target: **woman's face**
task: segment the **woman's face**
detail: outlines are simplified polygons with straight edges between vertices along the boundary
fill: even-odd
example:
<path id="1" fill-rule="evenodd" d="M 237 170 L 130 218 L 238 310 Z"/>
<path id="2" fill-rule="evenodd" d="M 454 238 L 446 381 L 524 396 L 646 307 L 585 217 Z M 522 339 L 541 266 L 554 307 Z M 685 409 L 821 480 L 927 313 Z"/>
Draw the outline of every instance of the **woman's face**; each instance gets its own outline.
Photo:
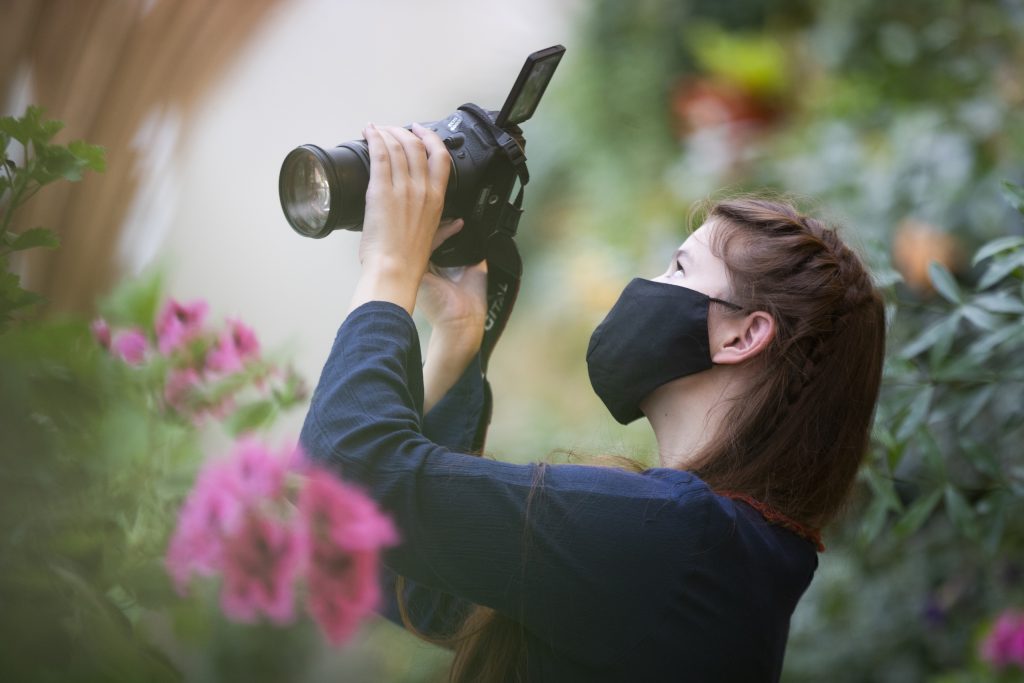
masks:
<path id="1" fill-rule="evenodd" d="M 667 270 L 661 275 L 651 279 L 656 282 L 661 282 L 686 287 L 712 297 L 730 300 L 730 288 L 727 269 L 724 261 L 712 253 L 709 246 L 711 234 L 714 229 L 714 223 L 705 223 L 686 239 L 679 249 L 674 252 Z"/>

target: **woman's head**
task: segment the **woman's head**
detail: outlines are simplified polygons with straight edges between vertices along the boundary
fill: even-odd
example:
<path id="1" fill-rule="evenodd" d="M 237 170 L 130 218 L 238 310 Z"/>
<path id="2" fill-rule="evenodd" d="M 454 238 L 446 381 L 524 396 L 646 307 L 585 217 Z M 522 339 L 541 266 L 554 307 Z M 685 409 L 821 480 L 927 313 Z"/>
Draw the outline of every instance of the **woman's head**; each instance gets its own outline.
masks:
<path id="1" fill-rule="evenodd" d="M 713 487 L 752 495 L 803 522 L 821 527 L 835 515 L 845 498 L 867 446 L 869 430 L 880 383 L 884 351 L 885 320 L 883 302 L 859 258 L 839 238 L 834 230 L 817 220 L 799 213 L 791 204 L 774 200 L 748 198 L 719 201 L 708 208 L 703 225 L 685 242 L 678 275 L 673 267 L 657 280 L 680 284 L 736 305 L 712 304 L 708 314 L 713 361 L 742 366 L 746 374 L 743 392 L 728 403 L 719 429 L 694 458 L 692 468 Z M 723 345 L 715 346 L 717 340 L 740 339 L 731 356 Z"/>

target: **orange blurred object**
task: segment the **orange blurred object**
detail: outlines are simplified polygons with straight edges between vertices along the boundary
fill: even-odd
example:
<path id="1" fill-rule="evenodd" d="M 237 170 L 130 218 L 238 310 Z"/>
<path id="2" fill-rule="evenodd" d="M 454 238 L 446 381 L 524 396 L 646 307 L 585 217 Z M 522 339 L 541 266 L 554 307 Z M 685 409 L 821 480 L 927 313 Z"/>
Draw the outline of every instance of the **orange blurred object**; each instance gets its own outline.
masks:
<path id="1" fill-rule="evenodd" d="M 905 218 L 898 226 L 893 239 L 892 250 L 893 264 L 903 277 L 908 286 L 921 293 L 929 293 L 935 291 L 928 274 L 930 264 L 934 261 L 943 265 L 952 272 L 959 270 L 963 262 L 961 246 L 956 238 L 934 225 L 912 218 Z"/>

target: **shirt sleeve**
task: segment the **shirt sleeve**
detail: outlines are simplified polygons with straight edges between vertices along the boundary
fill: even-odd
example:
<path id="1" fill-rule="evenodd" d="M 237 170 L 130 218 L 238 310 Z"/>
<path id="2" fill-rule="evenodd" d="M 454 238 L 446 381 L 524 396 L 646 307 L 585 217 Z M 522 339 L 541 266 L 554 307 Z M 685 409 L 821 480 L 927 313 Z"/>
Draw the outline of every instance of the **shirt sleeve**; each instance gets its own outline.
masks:
<path id="1" fill-rule="evenodd" d="M 330 463 L 344 478 L 362 483 L 395 522 L 403 542 L 385 553 L 384 562 L 392 570 L 428 588 L 495 609 L 581 662 L 599 665 L 612 662 L 647 634 L 680 571 L 678 566 L 702 544 L 711 494 L 702 483 L 688 486 L 685 478 L 663 479 L 609 468 L 574 465 L 512 464 L 459 453 L 431 441 L 423 434 L 421 365 L 418 335 L 409 313 L 393 303 L 376 301 L 357 307 L 342 324 L 314 394 L 300 439 L 308 454 Z"/>
<path id="2" fill-rule="evenodd" d="M 433 442 L 459 452 L 469 452 L 483 408 L 484 395 L 483 376 L 479 354 L 477 354 L 457 381 L 423 418 L 423 434 Z M 472 608 L 472 604 L 467 601 L 420 584 L 406 577 L 403 592 L 404 602 L 411 623 L 421 632 L 432 637 L 453 636 Z M 382 591 L 382 602 L 379 613 L 393 623 L 404 628 L 397 600 L 395 572 L 386 566 L 382 566 L 380 576 Z"/>

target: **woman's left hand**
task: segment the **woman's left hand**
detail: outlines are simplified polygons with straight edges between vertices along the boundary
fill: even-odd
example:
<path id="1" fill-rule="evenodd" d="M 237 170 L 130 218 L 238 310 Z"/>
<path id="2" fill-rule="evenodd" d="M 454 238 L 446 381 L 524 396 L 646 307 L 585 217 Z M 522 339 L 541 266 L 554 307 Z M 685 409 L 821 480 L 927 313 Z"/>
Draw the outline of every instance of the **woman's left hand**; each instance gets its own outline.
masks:
<path id="1" fill-rule="evenodd" d="M 419 285 L 423 277 L 432 250 L 461 227 L 461 223 L 449 223 L 443 232 L 438 230 L 451 164 L 450 154 L 437 134 L 414 123 L 412 133 L 400 127 L 376 127 L 372 125 L 363 130 L 370 154 L 370 174 L 359 254 L 363 269 L 350 309 L 371 300 L 390 301 L 404 307 L 411 315 Z"/>
<path id="2" fill-rule="evenodd" d="M 454 385 L 480 348 L 483 338 L 487 307 L 487 274 L 486 261 L 474 265 L 456 268 L 432 269 L 425 274 L 419 294 L 418 304 L 432 328 L 423 368 L 424 384 L 424 415 Z"/>
<path id="3" fill-rule="evenodd" d="M 443 331 L 447 334 L 463 333 L 469 336 L 482 337 L 487 309 L 487 265 L 485 260 L 473 265 L 449 268 L 428 267 L 421 284 L 417 305 L 434 331 Z"/>

